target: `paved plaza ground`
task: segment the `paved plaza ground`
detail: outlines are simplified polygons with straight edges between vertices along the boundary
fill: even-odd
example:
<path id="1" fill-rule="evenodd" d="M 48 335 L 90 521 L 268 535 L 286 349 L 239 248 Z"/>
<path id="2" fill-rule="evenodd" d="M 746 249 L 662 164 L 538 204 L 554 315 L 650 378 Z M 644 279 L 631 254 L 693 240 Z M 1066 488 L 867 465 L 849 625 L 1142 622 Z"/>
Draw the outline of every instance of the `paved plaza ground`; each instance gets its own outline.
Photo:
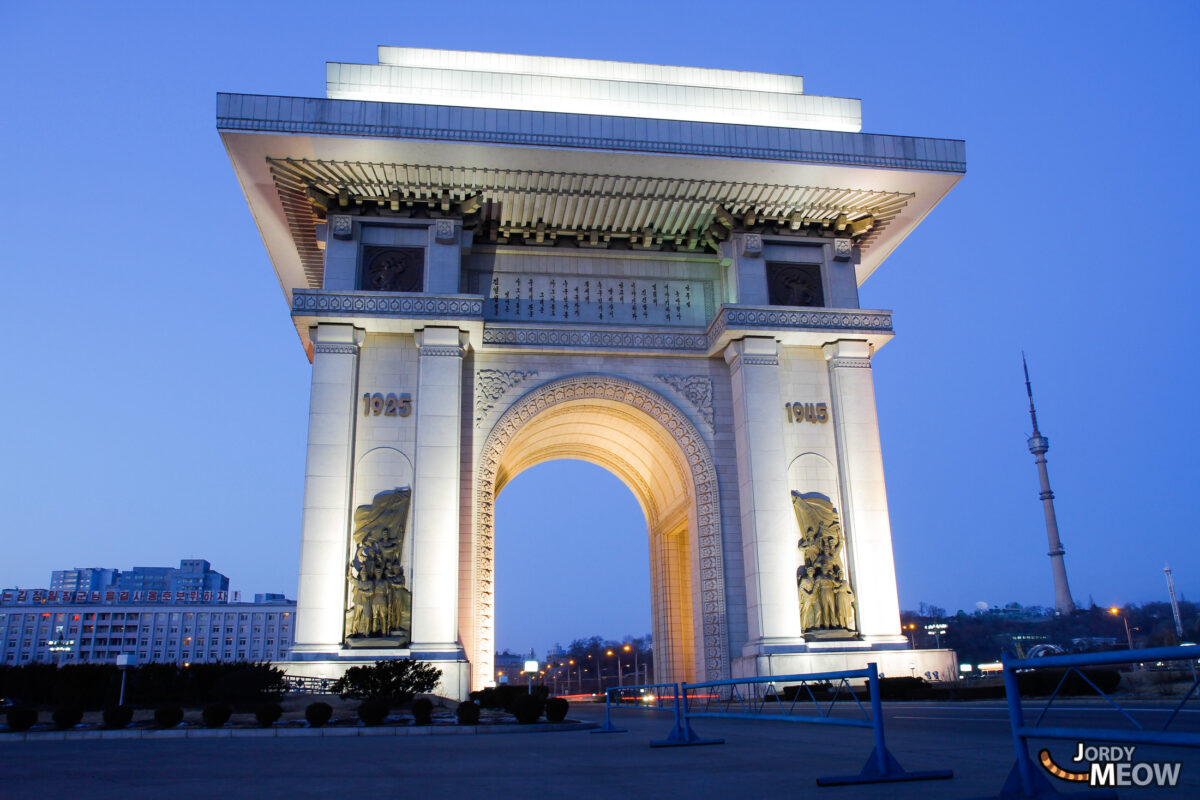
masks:
<path id="1" fill-rule="evenodd" d="M 671 717 L 662 711 L 624 710 L 614 715 L 629 733 L 600 735 L 581 732 L 518 735 L 339 738 L 237 738 L 210 740 L 0 741 L 0 798 L 105 798 L 175 800 L 190 798 L 433 798 L 488 797 L 538 798 L 780 798 L 804 795 L 821 800 L 860 798 L 961 798 L 996 794 L 1013 762 L 1006 709 L 1001 703 L 892 703 L 885 707 L 889 748 L 907 770 L 954 769 L 954 779 L 851 787 L 816 787 L 815 777 L 859 772 L 873 746 L 870 730 L 770 721 L 698 719 L 693 725 L 702 736 L 725 738 L 724 745 L 651 749 L 648 743 L 669 733 Z M 1200 750 L 1139 747 L 1135 760 L 1183 760 L 1181 785 L 1175 789 L 1121 789 L 1120 798 L 1200 797 Z M 1057 714 L 1056 725 L 1115 725 L 1112 713 L 1093 703 L 1071 703 Z M 571 718 L 602 721 L 603 706 L 575 705 Z M 1047 743 L 1059 763 L 1068 764 L 1074 745 L 1066 742 Z M 1182 730 L 1200 730 L 1200 709 L 1184 712 Z M 1161 707 L 1140 713 L 1147 720 L 1162 719 Z M 1058 781 L 1065 794 L 1077 791 Z"/>

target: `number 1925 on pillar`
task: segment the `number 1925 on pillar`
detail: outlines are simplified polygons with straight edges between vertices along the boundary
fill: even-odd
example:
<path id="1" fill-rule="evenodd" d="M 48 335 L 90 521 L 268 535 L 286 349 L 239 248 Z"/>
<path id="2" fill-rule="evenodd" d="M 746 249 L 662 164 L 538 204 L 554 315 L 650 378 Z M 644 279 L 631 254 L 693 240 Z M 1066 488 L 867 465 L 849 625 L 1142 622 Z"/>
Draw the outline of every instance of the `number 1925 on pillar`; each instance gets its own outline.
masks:
<path id="1" fill-rule="evenodd" d="M 364 404 L 363 411 L 363 416 L 391 416 L 406 417 L 411 414 L 413 406 L 411 395 L 407 393 L 390 393 L 384 394 L 378 393 L 363 393 L 362 400 Z"/>

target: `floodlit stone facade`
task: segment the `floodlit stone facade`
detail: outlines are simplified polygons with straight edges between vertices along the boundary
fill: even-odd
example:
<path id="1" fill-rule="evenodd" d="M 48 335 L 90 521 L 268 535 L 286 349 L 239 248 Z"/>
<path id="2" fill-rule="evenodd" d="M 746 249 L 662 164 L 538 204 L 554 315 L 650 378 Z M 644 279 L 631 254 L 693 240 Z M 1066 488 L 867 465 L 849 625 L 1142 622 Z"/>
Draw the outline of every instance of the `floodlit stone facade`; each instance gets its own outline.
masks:
<path id="1" fill-rule="evenodd" d="M 461 697 L 494 674 L 494 499 L 512 477 L 531 465 L 563 457 L 592 461 L 620 477 L 642 505 L 648 528 L 657 679 L 691 680 L 856 667 L 875 660 L 884 673 L 954 672 L 952 653 L 909 653 L 900 624 L 871 362 L 893 333 L 891 311 L 859 309 L 858 287 L 957 181 L 966 167 L 961 142 L 858 133 L 858 102 L 804 95 L 799 78 L 708 70 L 381 47 L 380 65 L 329 65 L 329 100 L 219 95 L 218 126 L 282 284 L 313 370 L 293 673 L 336 674 L 352 664 L 381 657 L 415 657 L 439 663 L 446 693 Z M 797 498 L 818 498 L 830 512 L 802 530 Z M 410 492 L 403 506 L 382 504 L 397 489 Z"/>

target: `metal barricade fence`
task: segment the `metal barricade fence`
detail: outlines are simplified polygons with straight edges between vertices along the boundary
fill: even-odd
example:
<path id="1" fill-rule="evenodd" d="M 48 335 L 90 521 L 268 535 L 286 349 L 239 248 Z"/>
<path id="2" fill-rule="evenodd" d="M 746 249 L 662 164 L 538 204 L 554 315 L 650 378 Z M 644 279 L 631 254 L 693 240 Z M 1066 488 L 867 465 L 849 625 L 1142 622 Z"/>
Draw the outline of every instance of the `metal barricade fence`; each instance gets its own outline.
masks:
<path id="1" fill-rule="evenodd" d="M 1192 685 L 1157 730 L 1149 730 L 1108 694 L 1082 672 L 1080 667 L 1189 660 L 1194 664 L 1200 653 L 1200 647 L 1163 647 L 1100 653 L 1054 656 L 1018 660 L 1002 657 L 1003 675 L 1016 760 L 998 798 L 1061 797 L 1042 772 L 1035 768 L 1029 753 L 1028 739 L 1037 738 L 1083 741 L 1089 738 L 1107 743 L 1145 744 L 1181 747 L 1200 747 L 1200 733 L 1168 730 L 1188 701 L 1197 695 L 1200 684 L 1194 669 Z M 1042 723 L 1071 674 L 1079 676 L 1127 720 L 1131 728 L 1106 728 L 1043 727 Z M 1026 724 L 1016 673 L 1056 667 L 1067 668 L 1031 726 Z M 1076 776 L 1062 779 L 1081 782 L 1090 778 L 1090 774 L 1070 772 Z M 1048 750 L 1039 754 L 1039 760 L 1047 761 Z"/>
<path id="2" fill-rule="evenodd" d="M 725 739 L 708 739 L 697 735 L 689 723 L 692 718 L 762 719 L 792 721 L 872 729 L 874 736 L 874 750 L 859 774 L 817 778 L 816 783 L 821 786 L 948 778 L 954 776 L 951 770 L 911 772 L 904 770 L 886 748 L 877 665 L 871 662 L 865 669 L 834 672 L 744 678 L 700 683 L 661 683 L 609 688 L 606 693 L 605 724 L 596 733 L 626 732 L 612 725 L 611 710 L 633 700 L 639 707 L 674 711 L 674 727 L 665 739 L 652 741 L 652 747 L 722 744 Z M 843 692 L 852 699 L 861 717 L 857 719 L 834 715 Z M 864 679 L 870 695 L 870 713 L 862 705 L 850 684 L 853 679 Z M 835 686 L 828 708 L 822 706 L 813 690 L 813 684 Z M 781 688 L 784 683 L 799 684 L 789 699 Z M 648 690 L 653 700 L 646 700 Z"/>
<path id="3" fill-rule="evenodd" d="M 859 774 L 816 778 L 817 784 L 822 786 L 952 778 L 952 770 L 908 772 L 901 767 L 886 747 L 877 665 L 870 662 L 865 669 L 780 676 L 750 677 L 682 685 L 684 726 L 690 731 L 689 719 L 694 718 L 768 719 L 873 729 L 875 748 Z M 843 690 L 851 697 L 863 718 L 857 719 L 832 716 Z M 850 685 L 851 679 L 865 679 L 868 689 L 871 709 L 869 715 Z M 823 708 L 812 689 L 813 682 L 823 686 L 833 681 L 834 693 L 828 708 Z M 781 683 L 799 683 L 790 701 L 786 700 L 780 690 Z M 810 713 L 796 713 L 798 702 L 806 700 L 800 708 L 810 709 Z"/>
<path id="4" fill-rule="evenodd" d="M 675 683 L 657 683 L 627 686 L 611 687 L 606 690 L 605 723 L 600 729 L 592 731 L 592 733 L 606 733 L 627 732 L 626 729 L 620 729 L 613 726 L 611 716 L 612 707 L 632 707 L 655 710 L 669 710 L 674 711 L 679 704 L 679 685 Z"/>

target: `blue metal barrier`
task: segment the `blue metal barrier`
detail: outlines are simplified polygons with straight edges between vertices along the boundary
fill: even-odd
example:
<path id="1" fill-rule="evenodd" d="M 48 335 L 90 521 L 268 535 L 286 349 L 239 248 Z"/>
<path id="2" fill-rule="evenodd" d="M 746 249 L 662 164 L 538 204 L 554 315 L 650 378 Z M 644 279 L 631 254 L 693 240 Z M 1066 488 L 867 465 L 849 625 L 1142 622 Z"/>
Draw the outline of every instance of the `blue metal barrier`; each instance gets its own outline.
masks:
<path id="1" fill-rule="evenodd" d="M 640 708 L 648 708 L 662 710 L 666 709 L 664 703 L 668 700 L 673 704 L 677 701 L 678 691 L 678 685 L 670 683 L 609 687 L 605 693 L 605 721 L 603 726 L 591 733 L 610 733 L 627 732 L 627 729 L 616 728 L 612 723 L 611 713 L 616 698 L 616 707 L 622 707 L 625 700 L 631 700 Z M 645 690 L 664 689 L 671 691 L 669 695 L 662 691 L 658 691 L 649 696 L 653 705 L 647 705 Z"/>
<path id="2" fill-rule="evenodd" d="M 686 699 L 681 689 L 681 684 L 674 684 L 674 725 L 666 739 L 651 741 L 651 747 L 667 747 L 701 745 L 723 744 L 725 739 L 708 739 L 700 737 L 692 728 L 688 719 L 685 708 Z"/>
<path id="3" fill-rule="evenodd" d="M 659 683 L 628 686 L 612 687 L 606 690 L 605 722 L 603 726 L 591 733 L 610 733 L 627 732 L 627 729 L 617 728 L 612 724 L 611 711 L 613 707 L 623 707 L 626 701 L 633 701 L 637 708 L 652 710 L 671 710 L 674 716 L 674 726 L 666 739 L 651 741 L 651 747 L 715 744 L 724 743 L 723 739 L 718 740 L 704 739 L 694 733 L 683 714 L 680 683 Z M 652 698 L 648 702 L 645 690 L 656 690 L 648 697 Z"/>
<path id="4" fill-rule="evenodd" d="M 1192 685 L 1158 730 L 1148 730 L 1082 672 L 1079 667 L 1187 660 L 1194 662 L 1200 654 L 1200 647 L 1163 647 L 1101 653 L 1055 656 L 1019 660 L 1002 657 L 1004 680 L 1016 761 L 997 798 L 1052 798 L 1065 796 L 1055 790 L 1042 770 L 1035 769 L 1029 753 L 1028 741 L 1031 737 L 1082 741 L 1089 739 L 1106 742 L 1187 747 L 1200 747 L 1200 733 L 1167 730 L 1185 704 L 1197 694 L 1200 678 L 1194 679 Z M 1041 723 L 1071 674 L 1077 675 L 1129 721 L 1133 728 L 1082 728 L 1042 727 Z M 1067 668 L 1033 725 L 1026 725 L 1016 672 L 1054 667 Z M 1072 792 L 1070 796 L 1115 797 L 1113 792 L 1081 794 Z"/>
<path id="5" fill-rule="evenodd" d="M 682 684 L 685 726 L 688 719 L 696 717 L 744 719 L 766 719 L 868 728 L 874 731 L 874 750 L 859 774 L 818 778 L 816 782 L 821 786 L 952 778 L 952 770 L 909 772 L 903 769 L 886 748 L 877 665 L 871 662 L 865 669 L 780 676 L 751 677 L 694 684 Z M 863 719 L 850 719 L 831 716 L 843 689 L 852 697 Z M 869 689 L 871 710 L 869 716 L 850 686 L 849 680 L 865 677 Z M 834 695 L 826 709 L 817 701 L 810 684 L 836 681 Z M 800 686 L 787 707 L 777 685 L 787 682 L 798 682 Z M 813 709 L 815 714 L 794 714 L 801 697 L 800 689 L 806 691 L 811 704 L 800 707 Z M 747 686 L 744 694 L 736 687 Z"/>

